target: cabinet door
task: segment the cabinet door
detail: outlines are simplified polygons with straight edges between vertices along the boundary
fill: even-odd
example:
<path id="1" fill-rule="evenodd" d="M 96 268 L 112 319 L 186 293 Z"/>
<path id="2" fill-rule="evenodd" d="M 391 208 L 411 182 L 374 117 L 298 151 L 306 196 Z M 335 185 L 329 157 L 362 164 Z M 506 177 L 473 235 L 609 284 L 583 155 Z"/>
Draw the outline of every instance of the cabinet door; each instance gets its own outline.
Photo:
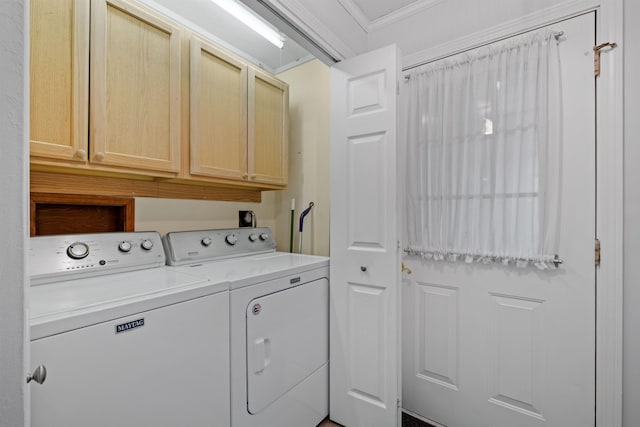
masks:
<path id="1" fill-rule="evenodd" d="M 30 145 L 31 155 L 37 157 L 85 162 L 87 157 L 88 118 L 89 40 L 89 4 L 83 0 L 30 0 Z"/>
<path id="2" fill-rule="evenodd" d="M 245 64 L 212 45 L 194 37 L 191 41 L 190 98 L 190 174 L 235 179 L 247 179 L 247 68 Z"/>
<path id="3" fill-rule="evenodd" d="M 90 159 L 92 163 L 156 171 L 177 172 L 179 168 L 180 128 L 180 31 L 178 27 L 143 9 L 121 0 L 93 0 L 91 15 L 91 50 Z"/>
<path id="4" fill-rule="evenodd" d="M 259 70 L 249 68 L 249 125 L 248 129 L 249 135 L 249 167 L 249 180 L 257 182 L 287 185 L 289 123 L 288 125 L 289 89 L 287 84 Z"/>

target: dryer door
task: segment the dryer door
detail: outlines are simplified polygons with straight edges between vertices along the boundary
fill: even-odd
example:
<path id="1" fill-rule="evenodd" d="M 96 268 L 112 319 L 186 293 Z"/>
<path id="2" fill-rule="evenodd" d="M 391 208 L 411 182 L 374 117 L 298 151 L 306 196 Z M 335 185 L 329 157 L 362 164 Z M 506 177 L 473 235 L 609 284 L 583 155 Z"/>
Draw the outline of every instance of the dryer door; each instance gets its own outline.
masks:
<path id="1" fill-rule="evenodd" d="M 328 296 L 329 288 L 327 279 L 321 279 L 254 299 L 249 304 L 246 311 L 247 325 L 247 395 L 249 413 L 256 414 L 324 365 L 328 363 Z"/>

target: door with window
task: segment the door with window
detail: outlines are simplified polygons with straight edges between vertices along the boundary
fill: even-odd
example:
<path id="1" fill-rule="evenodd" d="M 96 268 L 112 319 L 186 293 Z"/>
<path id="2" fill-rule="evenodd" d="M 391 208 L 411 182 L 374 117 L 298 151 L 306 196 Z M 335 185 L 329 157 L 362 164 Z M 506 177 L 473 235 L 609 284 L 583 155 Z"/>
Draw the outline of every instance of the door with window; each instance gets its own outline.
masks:
<path id="1" fill-rule="evenodd" d="M 561 120 L 562 148 L 555 158 L 561 162 L 557 191 L 559 201 L 557 237 L 558 258 L 564 262 L 559 267 L 542 270 L 531 266 L 448 259 L 436 261 L 415 255 L 405 256 L 404 262 L 413 272 L 405 275 L 402 286 L 402 317 L 403 407 L 406 411 L 448 427 L 517 427 L 549 426 L 560 427 L 593 426 L 595 422 L 595 270 L 594 262 L 595 216 L 595 95 L 592 48 L 595 38 L 595 11 L 553 25 L 552 29 L 564 32 L 558 41 L 562 103 L 558 114 Z M 483 129 L 487 134 L 492 132 L 492 122 Z M 517 196 L 505 193 L 505 199 Z M 514 174 L 522 167 L 513 167 Z"/>

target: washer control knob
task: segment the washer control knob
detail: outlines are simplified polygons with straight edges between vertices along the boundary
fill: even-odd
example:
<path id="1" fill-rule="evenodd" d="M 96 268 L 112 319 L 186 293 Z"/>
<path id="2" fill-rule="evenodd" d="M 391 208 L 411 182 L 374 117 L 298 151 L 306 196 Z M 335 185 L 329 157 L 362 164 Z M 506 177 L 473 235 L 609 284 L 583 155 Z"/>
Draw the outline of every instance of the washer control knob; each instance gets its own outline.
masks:
<path id="1" fill-rule="evenodd" d="M 147 239 L 146 239 L 142 241 L 141 246 L 143 249 L 148 251 L 152 249 L 153 247 L 153 243 L 151 240 Z"/>
<path id="2" fill-rule="evenodd" d="M 122 252 L 124 252 L 126 253 L 130 251 L 132 247 L 131 243 L 127 241 L 123 241 L 118 245 L 118 249 Z"/>
<path id="3" fill-rule="evenodd" d="M 67 249 L 67 254 L 70 258 L 75 259 L 82 259 L 89 255 L 89 246 L 82 242 L 73 242 Z"/>
<path id="4" fill-rule="evenodd" d="M 257 235 L 252 233 L 252 234 L 248 235 L 250 236 L 248 237 L 251 242 L 255 242 L 258 238 L 258 236 Z"/>
<path id="5" fill-rule="evenodd" d="M 212 239 L 209 237 L 205 237 L 201 239 L 201 244 L 206 247 L 210 246 L 212 242 Z"/>
<path id="6" fill-rule="evenodd" d="M 233 246 L 234 245 L 236 244 L 238 240 L 238 236 L 234 233 L 230 234 L 228 234 L 225 238 L 225 240 L 228 244 Z"/>
<path id="7" fill-rule="evenodd" d="M 260 237 L 260 240 L 265 241 L 269 238 L 269 235 L 266 233 L 261 233 L 259 237 Z"/>

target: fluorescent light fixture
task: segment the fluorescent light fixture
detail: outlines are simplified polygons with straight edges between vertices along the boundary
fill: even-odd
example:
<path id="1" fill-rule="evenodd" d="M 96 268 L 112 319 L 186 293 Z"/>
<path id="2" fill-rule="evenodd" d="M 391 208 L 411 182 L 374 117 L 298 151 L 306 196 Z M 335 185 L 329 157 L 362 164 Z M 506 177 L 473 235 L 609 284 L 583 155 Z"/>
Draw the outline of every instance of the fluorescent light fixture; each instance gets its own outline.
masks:
<path id="1" fill-rule="evenodd" d="M 283 39 L 279 33 L 246 9 L 244 6 L 233 0 L 210 0 L 214 3 L 236 18 L 270 42 L 279 48 L 283 48 Z"/>

